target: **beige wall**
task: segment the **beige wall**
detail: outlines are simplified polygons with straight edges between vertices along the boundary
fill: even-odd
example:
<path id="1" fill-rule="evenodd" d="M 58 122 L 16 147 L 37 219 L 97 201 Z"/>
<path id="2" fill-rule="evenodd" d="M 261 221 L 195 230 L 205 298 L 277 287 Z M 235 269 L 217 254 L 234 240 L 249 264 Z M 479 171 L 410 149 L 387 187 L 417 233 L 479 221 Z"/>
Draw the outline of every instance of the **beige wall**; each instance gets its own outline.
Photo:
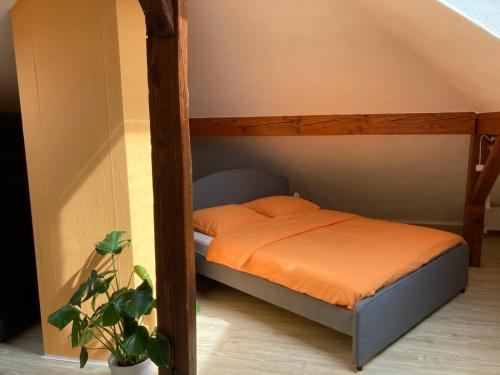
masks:
<path id="1" fill-rule="evenodd" d="M 461 92 L 382 28 L 377 21 L 354 1 L 332 0 L 278 0 L 274 1 L 218 0 L 190 0 L 190 53 L 189 66 L 191 113 L 193 117 L 275 115 L 467 111 L 475 108 Z M 193 163 L 195 178 L 226 168 L 251 167 L 289 176 L 295 189 L 327 207 L 349 210 L 372 216 L 417 222 L 439 222 L 456 223 L 461 221 L 465 191 L 466 163 L 469 139 L 465 136 L 344 136 L 338 137 L 203 139 L 193 140 Z"/>
<path id="2" fill-rule="evenodd" d="M 200 177 L 220 170 L 238 168 L 253 168 L 290 178 L 292 189 L 325 207 L 357 213 L 373 217 L 420 223 L 458 224 L 462 220 L 465 191 L 465 167 L 467 160 L 468 136 L 347 136 L 315 137 L 258 137 L 192 140 L 195 176 Z"/>
<path id="3" fill-rule="evenodd" d="M 152 229 L 150 217 L 143 217 L 142 211 L 152 215 L 149 182 L 151 175 L 146 156 L 149 139 L 143 136 L 137 137 L 134 126 L 130 123 L 133 98 L 126 94 L 122 95 L 122 81 L 127 75 L 127 61 L 119 44 L 116 2 L 105 0 L 19 0 L 13 10 L 14 37 L 25 138 L 36 250 L 45 352 L 52 355 L 73 356 L 79 354 L 70 348 L 67 331 L 60 332 L 45 323 L 48 314 L 66 302 L 72 292 L 94 267 L 102 265 L 94 255 L 93 244 L 111 229 L 126 229 L 131 235 L 136 246 L 122 255 L 119 266 L 126 270 L 122 274 L 123 281 L 127 281 L 133 262 L 150 266 L 152 255 Z M 120 69 L 120 59 L 124 60 L 123 75 Z M 144 29 L 138 37 L 144 39 Z M 143 198 L 145 207 L 140 208 Z"/>

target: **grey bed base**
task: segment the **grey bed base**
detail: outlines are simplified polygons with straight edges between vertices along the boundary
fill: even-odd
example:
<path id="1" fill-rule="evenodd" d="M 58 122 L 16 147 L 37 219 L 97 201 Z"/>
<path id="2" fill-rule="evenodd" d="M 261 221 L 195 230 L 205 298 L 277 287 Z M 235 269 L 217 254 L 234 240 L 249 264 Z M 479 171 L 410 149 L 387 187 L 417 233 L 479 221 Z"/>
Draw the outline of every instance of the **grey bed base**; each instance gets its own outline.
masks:
<path id="1" fill-rule="evenodd" d="M 466 288 L 468 280 L 468 246 L 464 244 L 455 247 L 407 276 L 380 290 L 373 296 L 359 301 L 353 310 L 325 302 L 260 278 L 207 261 L 202 255 L 196 254 L 196 271 L 200 274 L 346 334 L 352 336 L 353 353 L 353 363 L 359 371 L 365 363 Z M 253 170 L 234 170 L 221 172 L 207 177 L 194 183 L 193 192 L 195 209 L 224 204 L 239 203 L 269 195 L 289 195 L 288 181 L 285 177 L 269 176 Z M 234 181 L 244 191 L 242 196 L 238 197 Z M 224 194 L 231 191 L 230 199 Z"/>

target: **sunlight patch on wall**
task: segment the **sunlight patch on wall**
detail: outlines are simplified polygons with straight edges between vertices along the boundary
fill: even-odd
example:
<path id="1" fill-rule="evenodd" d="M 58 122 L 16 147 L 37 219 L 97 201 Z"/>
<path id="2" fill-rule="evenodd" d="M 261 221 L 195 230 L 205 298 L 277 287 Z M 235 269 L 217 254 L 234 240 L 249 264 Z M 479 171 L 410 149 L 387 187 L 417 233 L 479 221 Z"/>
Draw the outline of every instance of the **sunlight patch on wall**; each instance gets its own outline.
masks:
<path id="1" fill-rule="evenodd" d="M 497 38 L 500 39 L 500 1 L 496 0 L 438 0 L 443 4 L 450 8 L 477 25 Z"/>

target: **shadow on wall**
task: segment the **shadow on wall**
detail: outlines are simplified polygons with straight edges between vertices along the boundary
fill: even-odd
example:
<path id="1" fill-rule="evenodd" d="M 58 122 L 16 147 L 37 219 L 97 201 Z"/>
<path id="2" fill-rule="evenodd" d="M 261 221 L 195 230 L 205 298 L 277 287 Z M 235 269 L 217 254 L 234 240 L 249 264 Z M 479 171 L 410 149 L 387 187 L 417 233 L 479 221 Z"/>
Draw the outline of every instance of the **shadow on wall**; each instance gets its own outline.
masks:
<path id="1" fill-rule="evenodd" d="M 126 164 L 116 164 L 116 149 L 122 147 L 124 142 L 123 125 L 120 123 L 110 124 L 110 135 L 92 139 L 94 147 L 79 147 L 76 143 L 72 144 L 78 149 L 79 157 L 74 159 L 68 155 L 65 171 L 58 176 L 57 181 L 50 182 L 51 195 L 54 199 L 50 204 L 54 212 L 52 228 L 54 228 L 52 248 L 57 259 L 53 264 L 59 267 L 54 269 L 53 285 L 61 286 L 56 290 L 44 292 L 53 294 L 49 305 L 45 306 L 49 314 L 54 306 L 62 306 L 81 283 L 87 279 L 93 269 L 101 272 L 110 266 L 110 261 L 104 261 L 102 257 L 95 253 L 95 243 L 102 239 L 106 233 L 114 229 L 129 229 L 127 225 L 128 214 L 124 216 L 121 211 L 128 210 L 127 202 L 120 199 L 120 195 L 117 190 L 126 189 L 126 185 L 116 180 L 115 174 L 126 174 Z M 118 258 L 117 269 L 127 270 L 120 272 L 120 283 L 126 284 L 132 268 L 132 247 L 130 252 Z M 107 359 L 107 351 L 99 350 L 92 353 L 92 358 Z M 68 327 L 60 333 L 61 343 L 67 344 Z M 87 240 L 82 244 L 82 238 Z M 54 330 L 53 326 L 47 329 Z M 61 138 L 60 145 L 64 142 Z"/>

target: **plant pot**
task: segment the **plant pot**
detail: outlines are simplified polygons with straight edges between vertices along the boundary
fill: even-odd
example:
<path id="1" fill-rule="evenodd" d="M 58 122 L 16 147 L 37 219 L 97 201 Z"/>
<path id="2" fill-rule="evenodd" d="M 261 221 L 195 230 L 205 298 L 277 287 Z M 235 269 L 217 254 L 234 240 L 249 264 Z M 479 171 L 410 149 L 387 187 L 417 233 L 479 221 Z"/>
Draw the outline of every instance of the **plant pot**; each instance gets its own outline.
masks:
<path id="1" fill-rule="evenodd" d="M 108 360 L 108 364 L 112 375 L 151 375 L 153 372 L 153 362 L 149 358 L 142 362 L 138 364 L 131 366 L 123 367 L 118 365 L 115 357 L 111 355 Z"/>

